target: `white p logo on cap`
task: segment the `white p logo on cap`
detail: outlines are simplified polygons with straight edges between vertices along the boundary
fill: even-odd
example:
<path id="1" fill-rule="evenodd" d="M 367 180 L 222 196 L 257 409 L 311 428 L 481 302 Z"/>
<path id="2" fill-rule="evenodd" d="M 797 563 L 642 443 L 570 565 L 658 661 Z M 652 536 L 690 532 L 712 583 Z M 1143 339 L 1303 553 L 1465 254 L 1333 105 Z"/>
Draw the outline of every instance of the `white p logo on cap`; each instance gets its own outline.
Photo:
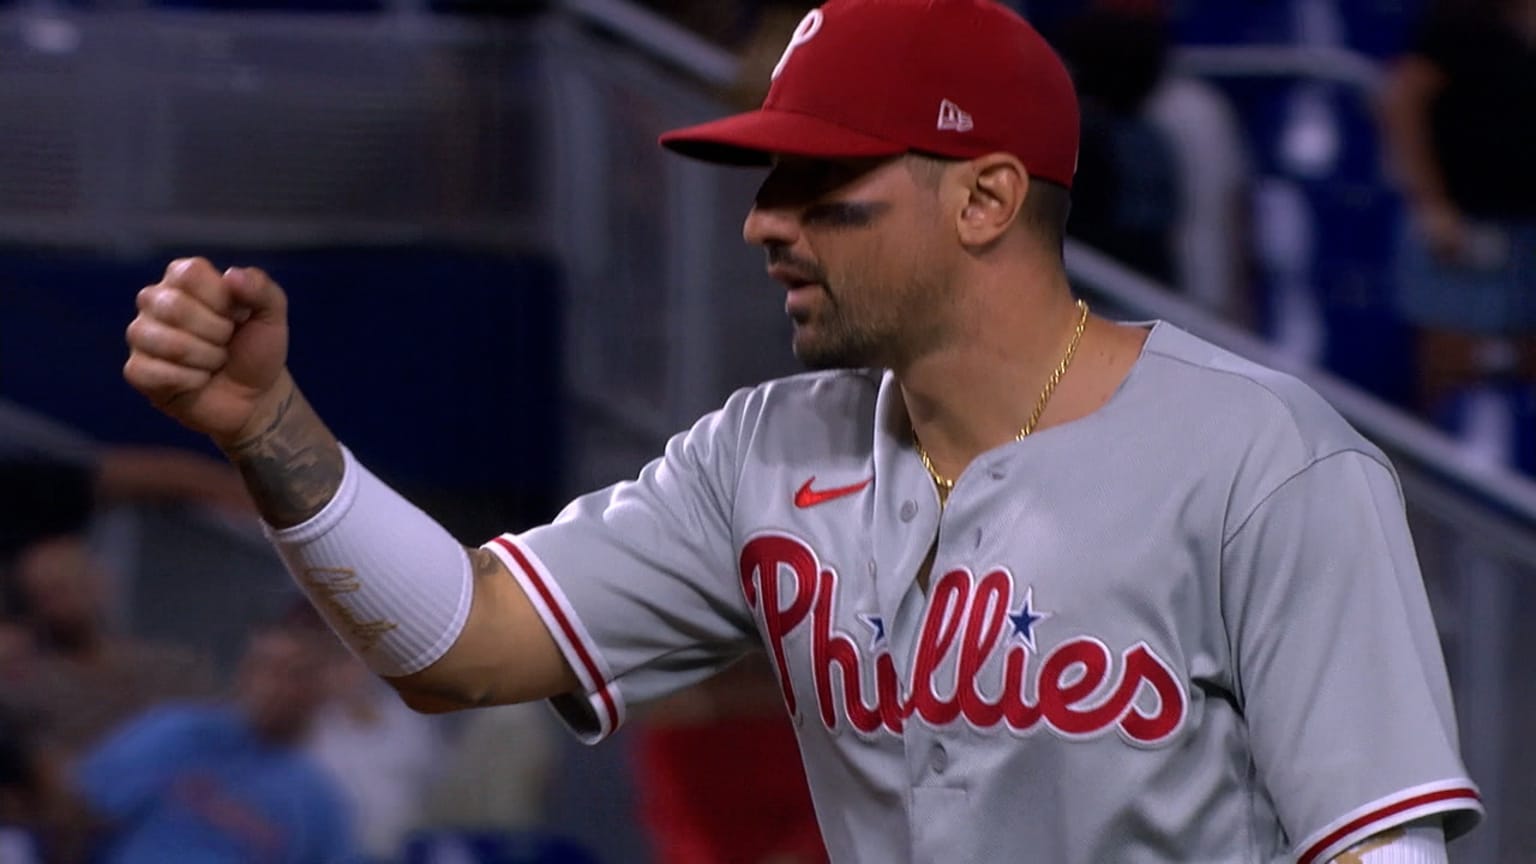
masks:
<path id="1" fill-rule="evenodd" d="M 823 12 L 819 9 L 814 9 L 807 14 L 796 28 L 783 54 L 773 70 L 771 76 L 771 80 L 777 79 L 796 50 L 808 42 L 818 34 L 823 22 Z"/>

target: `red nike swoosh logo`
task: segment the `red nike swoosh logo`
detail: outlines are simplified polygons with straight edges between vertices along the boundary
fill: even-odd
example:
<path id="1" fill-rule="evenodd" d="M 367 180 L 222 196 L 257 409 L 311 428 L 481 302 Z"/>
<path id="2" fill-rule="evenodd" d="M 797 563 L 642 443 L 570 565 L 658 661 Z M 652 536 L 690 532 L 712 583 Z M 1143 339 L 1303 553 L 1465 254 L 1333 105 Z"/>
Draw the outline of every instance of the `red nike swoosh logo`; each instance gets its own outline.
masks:
<path id="1" fill-rule="evenodd" d="M 794 503 L 796 507 L 802 509 L 810 508 L 833 500 L 854 494 L 861 491 L 871 483 L 873 478 L 852 485 L 822 490 L 812 489 L 816 477 L 812 476 L 796 491 Z"/>

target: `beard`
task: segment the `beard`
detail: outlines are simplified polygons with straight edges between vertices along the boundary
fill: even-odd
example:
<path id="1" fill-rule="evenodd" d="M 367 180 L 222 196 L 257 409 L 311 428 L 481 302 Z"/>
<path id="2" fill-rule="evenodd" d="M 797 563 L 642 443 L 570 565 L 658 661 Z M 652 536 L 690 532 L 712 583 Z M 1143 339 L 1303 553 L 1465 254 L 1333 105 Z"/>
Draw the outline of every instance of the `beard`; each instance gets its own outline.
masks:
<path id="1" fill-rule="evenodd" d="M 809 298 L 790 301 L 790 316 L 793 327 L 792 349 L 797 359 L 810 370 L 894 368 L 929 348 L 939 337 L 934 304 L 946 304 L 953 299 L 936 280 L 915 273 L 897 281 L 875 280 L 847 274 L 847 278 L 834 277 L 818 265 L 794 257 L 781 247 L 768 249 L 769 264 L 783 266 L 815 287 L 804 286 L 792 290 L 816 292 Z"/>
<path id="2" fill-rule="evenodd" d="M 826 307 L 804 321 L 795 320 L 792 346 L 795 356 L 806 368 L 817 371 L 835 369 L 880 367 L 888 341 L 868 328 L 859 326 L 844 315 L 834 301 L 829 298 Z"/>
<path id="3" fill-rule="evenodd" d="M 951 302 L 948 294 L 924 280 L 914 279 L 878 289 L 868 285 L 823 285 L 821 300 L 802 314 L 793 315 L 793 350 L 797 359 L 810 370 L 888 368 L 901 369 L 942 342 L 944 329 L 935 305 Z"/>

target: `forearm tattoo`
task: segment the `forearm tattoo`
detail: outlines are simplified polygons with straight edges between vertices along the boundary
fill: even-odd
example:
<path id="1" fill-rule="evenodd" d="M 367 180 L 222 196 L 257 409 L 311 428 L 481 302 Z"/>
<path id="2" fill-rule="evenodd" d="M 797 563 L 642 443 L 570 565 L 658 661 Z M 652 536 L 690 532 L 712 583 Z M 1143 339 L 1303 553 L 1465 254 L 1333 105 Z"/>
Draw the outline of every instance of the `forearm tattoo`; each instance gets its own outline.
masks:
<path id="1" fill-rule="evenodd" d="M 299 524 L 316 515 L 335 494 L 343 476 L 344 464 L 340 450 L 333 437 L 296 388 L 292 387 L 264 429 L 226 449 L 227 454 L 240 473 L 261 515 L 272 527 L 283 528 Z"/>

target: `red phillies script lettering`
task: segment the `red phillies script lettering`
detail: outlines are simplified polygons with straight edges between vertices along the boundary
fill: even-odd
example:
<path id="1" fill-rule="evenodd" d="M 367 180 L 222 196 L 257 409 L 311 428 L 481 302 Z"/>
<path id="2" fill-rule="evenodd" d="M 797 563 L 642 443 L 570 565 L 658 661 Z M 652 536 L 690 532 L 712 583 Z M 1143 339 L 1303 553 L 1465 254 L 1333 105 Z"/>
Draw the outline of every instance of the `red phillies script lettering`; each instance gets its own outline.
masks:
<path id="1" fill-rule="evenodd" d="M 1132 742 L 1151 745 L 1165 741 L 1180 727 L 1186 713 L 1186 691 L 1169 665 L 1142 641 L 1121 652 L 1118 664 L 1106 644 L 1087 635 L 1065 640 L 1037 659 L 1008 619 L 1015 604 L 1013 579 L 1005 569 L 992 570 L 979 578 L 964 568 L 945 573 L 934 583 L 914 655 L 909 696 L 902 698 L 892 654 L 878 645 L 869 658 L 856 640 L 836 628 L 837 572 L 821 568 L 813 550 L 800 539 L 781 534 L 762 534 L 750 539 L 739 558 L 742 586 L 748 605 L 758 613 L 790 713 L 800 711 L 785 645 L 786 637 L 807 625 L 812 630 L 810 655 L 817 706 L 824 725 L 834 730 L 842 719 L 860 733 L 901 733 L 908 718 L 915 714 L 929 725 L 942 726 L 962 718 L 977 728 L 1005 727 L 1020 734 L 1042 725 L 1065 738 L 1088 738 L 1113 729 Z M 984 675 L 987 663 L 1002 647 L 1002 674 Z M 1147 710 L 1136 702 L 1144 686 L 1156 696 L 1156 708 Z"/>

